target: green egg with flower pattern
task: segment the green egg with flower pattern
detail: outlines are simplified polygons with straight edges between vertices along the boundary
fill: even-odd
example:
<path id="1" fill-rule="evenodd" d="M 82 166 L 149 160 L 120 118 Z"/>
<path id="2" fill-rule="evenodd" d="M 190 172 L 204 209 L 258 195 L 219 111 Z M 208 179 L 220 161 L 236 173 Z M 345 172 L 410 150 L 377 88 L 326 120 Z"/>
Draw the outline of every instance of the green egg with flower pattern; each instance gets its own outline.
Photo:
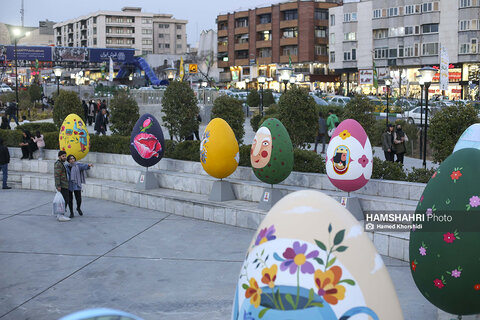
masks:
<path id="1" fill-rule="evenodd" d="M 460 315 L 480 314 L 480 253 L 478 249 L 480 241 L 480 150 L 470 148 L 457 151 L 444 160 L 429 181 L 417 205 L 416 214 L 421 215 L 423 222 L 416 223 L 418 227 L 410 233 L 409 254 L 411 273 L 418 289 L 432 304 L 448 313 Z"/>

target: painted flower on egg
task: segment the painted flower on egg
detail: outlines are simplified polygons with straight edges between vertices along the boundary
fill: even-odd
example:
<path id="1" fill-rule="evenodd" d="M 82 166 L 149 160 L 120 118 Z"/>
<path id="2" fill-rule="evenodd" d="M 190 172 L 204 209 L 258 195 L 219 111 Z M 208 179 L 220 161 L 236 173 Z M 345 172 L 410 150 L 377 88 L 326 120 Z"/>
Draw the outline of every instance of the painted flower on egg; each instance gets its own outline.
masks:
<path id="1" fill-rule="evenodd" d="M 371 176 L 373 167 L 373 161 L 372 148 L 366 132 L 358 122 L 352 119 L 348 119 L 340 123 L 331 139 L 327 149 L 326 158 L 326 173 L 333 185 L 342 190 L 349 192 L 357 190 L 361 188 L 367 183 Z"/>
<path id="2" fill-rule="evenodd" d="M 139 118 L 132 131 L 130 142 L 130 148 L 131 154 L 135 161 L 142 166 L 149 167 L 154 165 L 160 161 L 164 153 L 164 145 L 165 143 L 162 130 L 159 123 L 153 115 L 145 114 Z"/>

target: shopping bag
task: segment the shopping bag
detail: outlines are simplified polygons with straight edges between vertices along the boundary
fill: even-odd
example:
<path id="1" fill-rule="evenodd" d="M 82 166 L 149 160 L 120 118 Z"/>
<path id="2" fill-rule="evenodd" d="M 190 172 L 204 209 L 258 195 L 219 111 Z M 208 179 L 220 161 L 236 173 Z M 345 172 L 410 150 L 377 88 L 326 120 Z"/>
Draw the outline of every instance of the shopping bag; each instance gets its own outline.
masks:
<path id="1" fill-rule="evenodd" d="M 61 193 L 57 191 L 54 198 L 53 203 L 53 215 L 64 215 L 66 208 L 64 199 Z"/>

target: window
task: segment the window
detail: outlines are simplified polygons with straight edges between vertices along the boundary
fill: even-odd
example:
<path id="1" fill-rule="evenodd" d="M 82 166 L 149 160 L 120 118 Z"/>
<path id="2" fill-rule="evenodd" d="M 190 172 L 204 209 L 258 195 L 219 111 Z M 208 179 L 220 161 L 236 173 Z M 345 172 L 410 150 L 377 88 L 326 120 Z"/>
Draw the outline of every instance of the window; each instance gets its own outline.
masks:
<path id="1" fill-rule="evenodd" d="M 345 13 L 344 16 L 344 22 L 352 22 L 357 21 L 357 13 Z"/>
<path id="2" fill-rule="evenodd" d="M 423 44 L 422 45 L 422 55 L 438 55 L 438 43 L 425 43 Z"/>
<path id="3" fill-rule="evenodd" d="M 97 45 L 97 38 L 93 38 L 93 45 Z"/>
<path id="4" fill-rule="evenodd" d="M 344 52 L 344 61 L 350 61 L 351 59 L 351 52 Z"/>
<path id="5" fill-rule="evenodd" d="M 464 8 L 472 6 L 471 5 L 471 0 L 460 0 L 460 8 Z"/>
<path id="6" fill-rule="evenodd" d="M 356 39 L 356 33 L 354 32 L 347 32 L 349 33 L 344 33 L 344 41 L 355 41 Z"/>
<path id="7" fill-rule="evenodd" d="M 157 26 L 161 29 L 166 28 L 164 29 L 168 29 L 170 25 L 168 24 L 160 24 Z"/>
<path id="8" fill-rule="evenodd" d="M 235 43 L 239 44 L 248 43 L 249 41 L 249 34 L 239 34 L 241 35 L 236 35 L 235 38 Z"/>
<path id="9" fill-rule="evenodd" d="M 180 35 L 176 35 L 177 40 L 181 40 L 182 38 L 182 36 Z"/>
<path id="10" fill-rule="evenodd" d="M 142 18 L 142 24 L 152 24 L 152 19 L 150 18 Z"/>
<path id="11" fill-rule="evenodd" d="M 282 29 L 282 38 L 294 38 L 298 37 L 298 31 L 297 27 L 293 27 L 295 28 L 288 28 Z"/>
<path id="12" fill-rule="evenodd" d="M 328 29 L 326 27 L 322 27 L 316 26 L 315 29 L 315 37 L 320 38 L 326 38 L 328 33 Z"/>
<path id="13" fill-rule="evenodd" d="M 392 37 L 403 36 L 405 32 L 405 28 L 403 27 L 397 27 L 395 28 L 390 28 L 389 31 L 389 37 Z"/>
<path id="14" fill-rule="evenodd" d="M 271 57 L 272 55 L 272 49 L 270 48 L 262 48 L 258 50 L 258 57 L 262 58 Z"/>
<path id="15" fill-rule="evenodd" d="M 373 18 L 380 18 L 382 16 L 381 13 L 381 9 L 375 9 L 373 12 Z"/>
<path id="16" fill-rule="evenodd" d="M 239 28 L 248 27 L 248 18 L 240 18 L 235 20 L 235 28 Z"/>
<path id="17" fill-rule="evenodd" d="M 169 49 L 170 48 L 170 44 L 166 43 L 165 45 L 164 43 L 164 47 Z"/>
<path id="18" fill-rule="evenodd" d="M 388 58 L 388 48 L 375 48 L 374 51 L 374 58 L 377 59 L 383 59 Z"/>
<path id="19" fill-rule="evenodd" d="M 422 32 L 423 34 L 430 33 L 437 33 L 439 25 L 437 24 L 426 24 L 422 25 Z"/>
<path id="20" fill-rule="evenodd" d="M 335 52 L 333 51 L 331 52 L 330 53 L 330 57 L 329 61 L 332 63 L 336 62 L 335 61 Z"/>
<path id="21" fill-rule="evenodd" d="M 466 54 L 470 53 L 470 44 L 468 43 L 463 43 L 465 44 L 460 44 L 460 48 L 459 53 L 462 54 Z"/>
<path id="22" fill-rule="evenodd" d="M 327 52 L 327 46 L 325 45 L 315 45 L 315 55 L 325 55 L 329 54 Z"/>
<path id="23" fill-rule="evenodd" d="M 462 20 L 460 21 L 459 22 L 459 30 L 461 31 L 470 30 L 471 24 L 470 20 Z"/>
<path id="24" fill-rule="evenodd" d="M 282 55 L 284 56 L 293 55 L 297 55 L 298 50 L 297 46 L 286 46 L 282 47 Z"/>
<path id="25" fill-rule="evenodd" d="M 271 23 L 271 14 L 263 14 L 259 16 L 259 24 L 266 24 Z"/>
<path id="26" fill-rule="evenodd" d="M 398 7 L 393 7 L 395 8 L 388 8 L 388 15 L 389 17 L 394 16 L 398 16 Z"/>
<path id="27" fill-rule="evenodd" d="M 282 20 L 297 20 L 298 18 L 298 10 L 296 9 L 292 10 L 287 10 L 283 12 L 283 15 L 284 19 Z"/>
<path id="28" fill-rule="evenodd" d="M 325 9 L 316 8 L 315 11 L 315 19 L 318 20 L 328 20 L 328 11 L 329 10 Z"/>
<path id="29" fill-rule="evenodd" d="M 401 58 L 403 57 L 404 53 L 404 46 L 402 45 L 401 44 L 398 48 L 398 57 Z"/>
<path id="30" fill-rule="evenodd" d="M 478 39 L 476 38 L 472 38 L 471 41 L 471 53 L 476 54 L 477 52 L 477 47 Z"/>
<path id="31" fill-rule="evenodd" d="M 177 30 L 181 30 L 182 29 L 182 25 L 177 24 L 176 27 Z"/>
<path id="32" fill-rule="evenodd" d="M 335 26 L 335 15 L 330 15 L 330 26 Z"/>
<path id="33" fill-rule="evenodd" d="M 412 35 L 414 32 L 414 27 L 412 26 L 408 26 L 410 27 L 405 27 L 405 35 Z"/>
<path id="34" fill-rule="evenodd" d="M 335 33 L 331 33 L 330 35 L 329 42 L 330 46 L 333 46 L 335 43 Z"/>
<path id="35" fill-rule="evenodd" d="M 257 33 L 257 40 L 260 41 L 268 41 L 272 40 L 272 31 L 268 30 L 269 31 L 262 31 Z"/>
<path id="36" fill-rule="evenodd" d="M 373 30 L 373 38 L 376 39 L 383 39 L 388 37 L 388 29 L 375 29 L 377 30 Z"/>
<path id="37" fill-rule="evenodd" d="M 176 47 L 178 49 L 182 49 L 182 44 L 177 44 Z"/>
<path id="38" fill-rule="evenodd" d="M 93 29 L 93 34 L 97 34 L 97 29 L 95 26 Z"/>
<path id="39" fill-rule="evenodd" d="M 142 39 L 142 45 L 152 45 L 153 43 L 152 39 Z"/>
<path id="40" fill-rule="evenodd" d="M 249 54 L 248 50 L 239 50 L 241 51 L 237 51 L 235 52 L 236 56 L 236 59 L 248 59 L 248 54 Z"/>
<path id="41" fill-rule="evenodd" d="M 153 34 L 153 30 L 151 29 L 142 29 L 142 34 Z"/>
<path id="42" fill-rule="evenodd" d="M 218 45 L 221 46 L 227 46 L 228 44 L 228 37 L 221 37 L 219 38 L 218 39 Z"/>
<path id="43" fill-rule="evenodd" d="M 142 50 L 142 55 L 151 54 L 154 52 L 150 50 Z"/>
<path id="44" fill-rule="evenodd" d="M 397 56 L 397 49 L 389 49 L 389 53 L 388 54 L 389 58 L 396 58 Z"/>
<path id="45" fill-rule="evenodd" d="M 404 11 L 405 15 L 407 15 L 414 14 L 415 12 L 415 5 L 406 5 Z"/>
<path id="46" fill-rule="evenodd" d="M 412 57 L 413 55 L 413 47 L 405 47 L 404 50 L 404 56 L 407 57 Z"/>
<path id="47" fill-rule="evenodd" d="M 423 3 L 422 8 L 422 12 L 429 12 L 433 11 L 433 3 L 431 2 L 427 3 Z"/>

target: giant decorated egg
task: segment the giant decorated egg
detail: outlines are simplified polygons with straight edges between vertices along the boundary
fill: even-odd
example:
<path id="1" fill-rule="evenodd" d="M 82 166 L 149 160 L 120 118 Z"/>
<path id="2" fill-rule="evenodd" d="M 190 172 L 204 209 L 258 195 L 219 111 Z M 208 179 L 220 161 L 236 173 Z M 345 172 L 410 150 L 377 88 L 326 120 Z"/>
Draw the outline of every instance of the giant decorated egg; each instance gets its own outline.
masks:
<path id="1" fill-rule="evenodd" d="M 366 132 L 358 122 L 352 119 L 348 119 L 341 122 L 334 132 L 328 145 L 326 156 L 326 172 L 329 179 L 337 188 L 347 192 L 355 191 L 363 187 L 369 180 L 372 174 L 373 162 L 372 148 Z"/>
<path id="2" fill-rule="evenodd" d="M 75 155 L 76 160 L 80 160 L 88 154 L 90 146 L 90 137 L 86 126 L 83 120 L 77 115 L 72 113 L 67 116 L 63 122 L 60 129 L 59 138 L 59 144 L 60 150 L 64 151 L 69 155 Z"/>
<path id="3" fill-rule="evenodd" d="M 130 141 L 130 151 L 133 158 L 139 165 L 146 167 L 152 166 L 158 163 L 163 156 L 164 152 L 165 142 L 163 132 L 160 125 L 154 116 L 148 113 L 141 116 L 136 123 L 132 131 Z"/>
<path id="4" fill-rule="evenodd" d="M 454 152 L 455 152 L 461 149 L 470 148 L 475 148 L 480 150 L 480 123 L 476 123 L 468 127 L 463 133 L 457 142 L 453 151 Z"/>
<path id="5" fill-rule="evenodd" d="M 220 118 L 214 118 L 209 123 L 205 129 L 200 146 L 200 160 L 203 168 L 208 174 L 216 178 L 222 179 L 227 177 L 235 171 L 239 162 L 239 147 L 233 131 L 227 122 Z"/>
<path id="6" fill-rule="evenodd" d="M 254 174 L 260 180 L 269 184 L 278 184 L 287 178 L 290 174 L 293 168 L 293 147 L 287 130 L 279 120 L 274 118 L 269 118 L 262 123 L 255 135 L 252 145 L 250 159 Z"/>
<path id="7" fill-rule="evenodd" d="M 420 227 L 410 233 L 410 240 L 409 249 L 411 272 L 416 285 L 425 298 L 437 307 L 449 313 L 459 315 L 480 314 L 480 253 L 478 249 L 480 242 L 480 189 L 479 185 L 480 175 L 480 149 L 461 149 L 444 160 L 430 179 L 417 205 L 416 213 L 424 220 L 418 219 Z"/>
<path id="8" fill-rule="evenodd" d="M 253 238 L 242 267 L 240 271 L 233 308 L 233 319 L 293 320 L 342 319 L 387 319 L 392 320 L 403 319 L 402 312 L 391 279 L 382 259 L 356 219 L 334 199 L 318 191 L 305 190 L 292 193 L 281 199 L 270 211 L 264 219 Z"/>

